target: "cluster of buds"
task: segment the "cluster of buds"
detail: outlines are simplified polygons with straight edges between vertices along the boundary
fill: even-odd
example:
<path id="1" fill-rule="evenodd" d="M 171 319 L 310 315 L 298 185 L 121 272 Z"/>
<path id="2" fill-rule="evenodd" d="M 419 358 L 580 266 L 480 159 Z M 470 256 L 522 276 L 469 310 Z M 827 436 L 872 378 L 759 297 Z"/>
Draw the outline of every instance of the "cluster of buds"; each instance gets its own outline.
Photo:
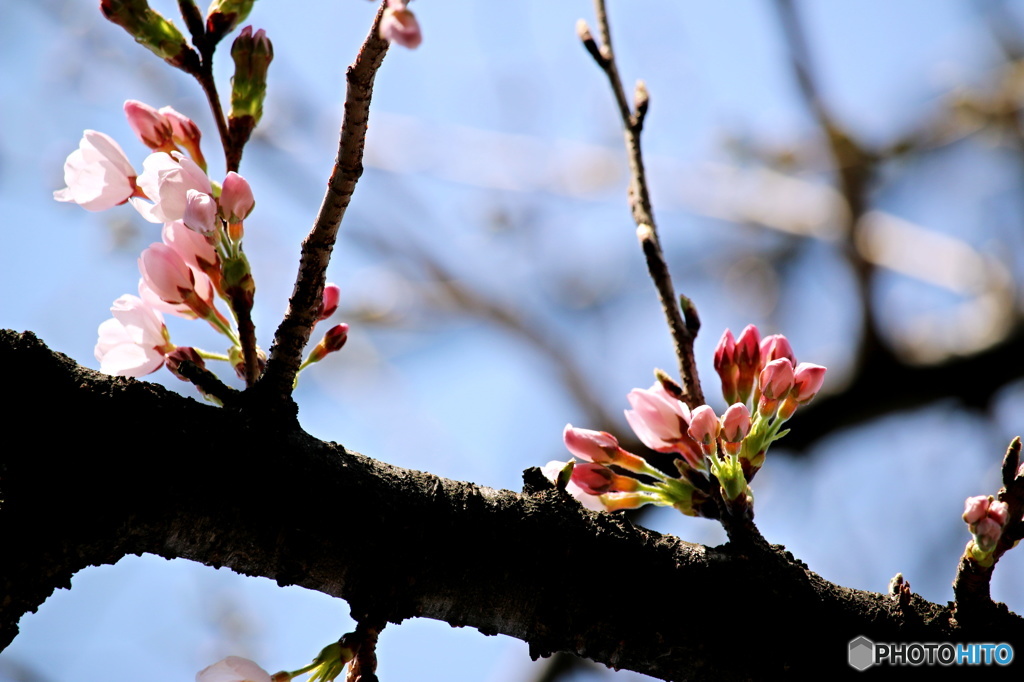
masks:
<path id="1" fill-rule="evenodd" d="M 821 387 L 826 368 L 808 363 L 797 364 L 790 344 L 784 336 L 774 335 L 761 339 L 757 328 L 750 324 L 736 340 L 727 329 L 715 351 L 715 367 L 721 377 L 724 397 L 731 405 L 720 418 L 708 404 L 691 411 L 682 400 L 682 389 L 662 371 L 656 371 L 657 382 L 649 389 L 634 389 L 627 397 L 633 409 L 624 412 L 627 420 L 641 442 L 656 452 L 673 454 L 674 472 L 667 473 L 623 449 L 611 434 L 566 426 L 563 436 L 567 448 L 582 464 L 551 462 L 542 470 L 553 482 L 565 478 L 566 490 L 589 508 L 611 511 L 651 504 L 674 507 L 687 515 L 717 517 L 722 511 L 709 500 L 721 498 L 731 514 L 752 514 L 752 495 L 748 484 L 763 464 L 768 446 L 786 434 L 780 429 L 799 407 L 810 401 Z"/>
<path id="2" fill-rule="evenodd" d="M 1008 518 L 1008 506 L 1006 502 L 996 500 L 992 495 L 971 497 L 966 500 L 965 509 L 962 518 L 968 525 L 973 537 L 968 544 L 966 553 L 983 566 L 991 566 L 993 562 L 993 554 L 1005 528 Z"/>
<path id="3" fill-rule="evenodd" d="M 245 221 L 256 205 L 248 181 L 231 171 L 219 185 L 208 177 L 200 148 L 201 132 L 192 120 L 167 106 L 159 110 L 137 101 L 127 101 L 124 108 L 130 127 L 152 152 L 143 162 L 143 173 L 138 175 L 117 141 L 102 133 L 86 130 L 79 147 L 67 159 L 64 169 L 67 187 L 54 193 L 55 200 L 75 203 L 95 212 L 129 202 L 147 222 L 162 223 L 162 240 L 147 247 L 137 261 L 141 275 L 137 295 L 121 296 L 110 310 L 114 317 L 100 325 L 95 353 L 103 372 L 125 376 L 141 376 L 157 370 L 166 363 L 174 372 L 183 360 L 215 359 L 233 361 L 237 372 L 244 375 L 237 321 L 249 318 L 256 286 L 242 248 Z M 229 352 L 223 355 L 192 349 L 175 354 L 162 314 L 204 320 L 231 342 Z M 330 331 L 316 360 L 343 345 L 348 326 L 338 325 L 344 329 Z M 338 288 L 329 285 L 325 290 L 325 318 L 337 309 Z M 235 319 L 235 324 L 219 311 L 216 298 L 226 301 Z"/>

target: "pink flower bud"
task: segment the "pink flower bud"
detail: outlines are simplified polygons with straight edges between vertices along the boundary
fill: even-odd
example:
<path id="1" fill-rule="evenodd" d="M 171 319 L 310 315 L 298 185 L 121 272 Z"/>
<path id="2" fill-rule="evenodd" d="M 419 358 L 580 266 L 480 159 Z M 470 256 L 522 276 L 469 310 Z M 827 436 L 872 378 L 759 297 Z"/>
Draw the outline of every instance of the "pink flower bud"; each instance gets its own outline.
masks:
<path id="1" fill-rule="evenodd" d="M 742 331 L 735 344 L 735 356 L 737 362 L 746 365 L 757 365 L 760 355 L 759 345 L 760 343 L 760 336 L 759 331 L 755 325 L 751 324 L 746 326 Z"/>
<path id="2" fill-rule="evenodd" d="M 379 27 L 379 34 L 382 39 L 398 44 L 410 49 L 414 49 L 422 43 L 422 35 L 420 27 L 414 14 L 406 8 L 406 0 L 388 0 L 388 7 L 384 10 Z"/>
<path id="3" fill-rule="evenodd" d="M 1000 501 L 992 501 L 989 505 L 987 516 L 1002 527 L 1005 526 L 1008 515 L 1008 507 L 1007 503 Z"/>
<path id="4" fill-rule="evenodd" d="M 796 366 L 796 361 L 794 353 L 791 346 L 786 337 L 780 334 L 775 334 L 764 338 L 760 344 L 760 359 L 762 366 L 766 366 L 771 362 L 775 360 L 784 358 L 789 360 L 792 365 Z"/>
<path id="5" fill-rule="evenodd" d="M 607 463 L 612 461 L 619 449 L 619 445 L 616 439 L 609 433 L 573 427 L 571 424 L 567 424 L 563 432 L 563 440 L 568 450 L 575 456 L 588 462 Z"/>
<path id="6" fill-rule="evenodd" d="M 585 462 L 575 465 L 572 475 L 571 480 L 585 492 L 594 495 L 600 495 L 612 489 L 614 473 L 609 469 L 601 464 Z"/>
<path id="7" fill-rule="evenodd" d="M 173 130 L 170 121 L 156 109 L 146 104 L 136 100 L 127 100 L 124 104 L 124 109 L 129 125 L 143 143 L 152 150 L 168 152 L 177 150 L 173 140 Z"/>
<path id="8" fill-rule="evenodd" d="M 794 386 L 790 395 L 797 403 L 804 404 L 813 399 L 822 386 L 826 371 L 824 366 L 808 363 L 800 363 L 794 370 Z"/>
<path id="9" fill-rule="evenodd" d="M 229 222 L 234 223 L 242 221 L 250 214 L 254 207 L 254 197 L 249 183 L 241 176 L 234 172 L 229 172 L 225 178 L 222 187 L 222 192 L 220 198 L 220 205 L 222 216 Z"/>
<path id="10" fill-rule="evenodd" d="M 326 355 L 339 350 L 344 346 L 347 340 L 349 325 L 342 323 L 330 328 L 321 341 L 313 348 L 304 364 L 310 364 L 322 360 Z"/>
<path id="11" fill-rule="evenodd" d="M 752 394 L 757 374 L 760 369 L 760 352 L 759 348 L 760 338 L 759 330 L 753 325 L 748 325 L 742 331 L 735 344 L 735 362 L 738 369 L 737 390 L 735 401 L 746 402 Z"/>
<path id="12" fill-rule="evenodd" d="M 184 224 L 190 229 L 209 239 L 214 238 L 217 225 L 217 205 L 215 200 L 208 194 L 190 188 L 186 193 L 186 204 L 183 219 Z"/>
<path id="13" fill-rule="evenodd" d="M 716 371 L 720 371 L 720 368 L 735 364 L 736 343 L 735 339 L 730 329 L 727 328 L 720 339 L 714 353 L 714 364 Z"/>
<path id="14" fill-rule="evenodd" d="M 340 297 L 340 288 L 334 284 L 328 283 L 324 289 L 318 320 L 325 320 L 335 313 L 339 305 Z"/>
<path id="15" fill-rule="evenodd" d="M 93 130 L 86 130 L 79 144 L 79 148 L 68 156 L 64 166 L 64 178 L 67 188 L 53 192 L 54 200 L 75 203 L 90 211 L 101 211 L 126 202 L 136 190 L 136 174 L 120 146 L 109 136 Z"/>
<path id="16" fill-rule="evenodd" d="M 633 389 L 627 397 L 633 409 L 625 411 L 625 415 L 631 427 L 643 443 L 654 450 L 662 452 L 674 451 L 688 426 L 690 415 L 686 405 L 668 393 L 660 382 L 656 382 L 650 389 Z"/>
<path id="17" fill-rule="evenodd" d="M 162 243 L 154 243 L 142 253 L 138 261 L 139 267 L 146 285 L 164 301 L 171 304 L 182 304 L 195 289 L 195 277 L 180 255 L 172 248 Z"/>
<path id="18" fill-rule="evenodd" d="M 728 403 L 737 401 L 737 394 L 739 374 L 739 368 L 735 360 L 736 348 L 736 343 L 731 331 L 726 328 L 715 350 L 714 357 L 714 368 L 720 377 L 723 395 Z"/>
<path id="19" fill-rule="evenodd" d="M 764 397 L 770 400 L 779 400 L 785 397 L 794 386 L 794 370 L 791 361 L 785 357 L 769 362 L 761 372 L 759 380 L 760 389 Z"/>
<path id="20" fill-rule="evenodd" d="M 966 500 L 963 516 L 963 520 L 970 525 L 974 525 L 987 516 L 990 500 L 989 496 L 974 496 Z"/>
<path id="21" fill-rule="evenodd" d="M 721 427 L 719 420 L 712 408 L 707 405 L 701 405 L 693 411 L 688 432 L 692 439 L 700 443 L 706 454 L 716 451 L 716 443 Z"/>
<path id="22" fill-rule="evenodd" d="M 188 378 L 180 373 L 180 367 L 183 361 L 188 361 L 194 364 L 201 369 L 205 369 L 206 365 L 204 360 L 194 348 L 185 346 L 181 346 L 166 355 L 166 366 L 171 373 L 182 381 L 189 381 Z"/>
<path id="23" fill-rule="evenodd" d="M 727 409 L 721 420 L 722 427 L 721 434 L 722 440 L 728 443 L 739 443 L 746 437 L 750 430 L 751 424 L 751 419 L 749 410 L 745 404 L 741 403 L 735 403 Z"/>
<path id="24" fill-rule="evenodd" d="M 328 330 L 322 342 L 327 352 L 335 352 L 341 349 L 346 343 L 349 330 L 349 326 L 345 323 L 341 323 Z"/>

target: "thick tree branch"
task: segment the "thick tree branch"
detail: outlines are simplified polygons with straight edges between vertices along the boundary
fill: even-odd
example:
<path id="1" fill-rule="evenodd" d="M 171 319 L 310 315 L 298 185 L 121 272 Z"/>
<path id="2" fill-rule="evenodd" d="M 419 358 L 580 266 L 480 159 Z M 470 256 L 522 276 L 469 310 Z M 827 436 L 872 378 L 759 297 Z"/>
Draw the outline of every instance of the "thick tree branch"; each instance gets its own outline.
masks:
<path id="1" fill-rule="evenodd" d="M 9 394 L 19 395 L 6 412 L 8 446 L 0 455 L 0 537 L 4 559 L 0 564 L 0 642 L 7 644 L 17 633 L 17 621 L 81 568 L 144 552 L 193 560 L 312 589 L 347 600 L 356 619 L 426 617 L 526 640 L 534 656 L 561 650 L 665 679 L 765 679 L 784 672 L 801 677 L 826 671 L 846 672 L 846 642 L 861 634 L 879 641 L 1005 641 L 1024 647 L 1024 621 L 1001 606 L 976 623 L 953 621 L 950 609 L 913 597 L 902 610 L 884 595 L 847 589 L 826 582 L 780 549 L 743 556 L 729 547 L 707 548 L 633 526 L 621 516 L 588 512 L 534 474 L 524 494 L 500 491 L 394 467 L 312 438 L 291 424 L 199 404 L 151 384 L 96 374 L 49 350 L 32 335 L 0 331 L 0 375 Z"/>

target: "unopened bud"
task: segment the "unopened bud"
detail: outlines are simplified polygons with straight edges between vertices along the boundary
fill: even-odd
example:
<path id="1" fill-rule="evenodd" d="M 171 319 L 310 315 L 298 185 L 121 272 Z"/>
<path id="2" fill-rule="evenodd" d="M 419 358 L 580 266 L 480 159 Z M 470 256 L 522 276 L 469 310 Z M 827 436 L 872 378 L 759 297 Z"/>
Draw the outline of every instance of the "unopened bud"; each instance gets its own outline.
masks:
<path id="1" fill-rule="evenodd" d="M 318 362 L 331 353 L 339 350 L 346 344 L 349 328 L 347 324 L 341 323 L 328 330 L 321 341 L 317 345 L 310 353 L 307 359 L 302 365 L 306 365 Z"/>
<path id="2" fill-rule="evenodd" d="M 173 375 L 183 381 L 190 381 L 187 377 L 180 372 L 182 362 L 187 361 L 202 369 L 206 368 L 204 360 L 194 348 L 185 346 L 180 346 L 166 355 L 166 366 Z"/>
<path id="3" fill-rule="evenodd" d="M 779 400 L 785 397 L 794 386 L 794 370 L 791 361 L 785 357 L 769 362 L 762 371 L 759 378 L 759 385 L 763 396 L 771 400 Z"/>
<path id="4" fill-rule="evenodd" d="M 247 18 L 256 0 L 214 0 L 209 7 L 207 15 L 206 28 L 208 35 L 215 43 L 232 31 L 243 21 Z"/>
<path id="5" fill-rule="evenodd" d="M 321 305 L 318 317 L 318 321 L 325 320 L 335 313 L 339 305 L 340 297 L 340 288 L 334 284 L 329 283 L 325 286 L 322 298 Z"/>
<path id="6" fill-rule="evenodd" d="M 762 364 L 766 366 L 769 363 L 775 360 L 784 358 L 789 360 L 794 367 L 797 364 L 792 347 L 785 335 L 775 334 L 764 338 L 760 344 L 760 355 Z"/>
<path id="7" fill-rule="evenodd" d="M 268 68 L 273 56 L 272 46 L 263 29 L 253 32 L 251 26 L 246 26 L 235 40 L 231 49 L 231 55 L 235 64 L 235 71 L 231 81 L 232 86 L 230 119 L 241 119 L 249 116 L 253 127 L 262 117 L 262 105 L 265 98 Z"/>
<path id="8" fill-rule="evenodd" d="M 641 124 L 646 114 L 649 104 L 649 93 L 643 80 L 638 80 L 635 87 L 634 96 L 634 120 Z"/>
<path id="9" fill-rule="evenodd" d="M 723 396 L 727 402 L 731 404 L 740 400 L 738 393 L 738 384 L 740 371 L 736 361 L 736 342 L 730 329 L 726 329 L 719 341 L 714 353 L 714 368 L 720 376 Z"/>
<path id="10" fill-rule="evenodd" d="M 821 388 L 827 370 L 824 366 L 808 363 L 800 363 L 794 370 L 794 386 L 789 395 L 801 405 L 811 401 Z"/>
<path id="11" fill-rule="evenodd" d="M 727 409 L 721 420 L 721 436 L 724 448 L 728 454 L 738 454 L 741 443 L 748 434 L 751 427 L 751 420 L 749 411 L 744 403 L 735 403 Z"/>
<path id="12" fill-rule="evenodd" d="M 742 330 L 735 343 L 734 360 L 738 370 L 736 401 L 746 402 L 752 394 L 760 367 L 760 334 L 756 326 L 750 324 Z"/>
<path id="13" fill-rule="evenodd" d="M 721 427 L 719 420 L 710 406 L 704 405 L 698 407 L 693 411 L 688 431 L 689 436 L 699 443 L 705 455 L 711 456 L 717 452 L 717 440 Z"/>
<path id="14" fill-rule="evenodd" d="M 230 223 L 241 223 L 252 211 L 255 204 L 253 193 L 250 185 L 242 176 L 232 171 L 227 174 L 222 186 L 222 191 L 219 201 L 222 216 Z"/>
<path id="15" fill-rule="evenodd" d="M 170 122 L 156 109 L 146 104 L 136 100 L 129 100 L 124 103 L 124 109 L 129 125 L 143 143 L 153 151 L 165 152 L 178 151 L 174 144 L 172 127 Z"/>
<path id="16" fill-rule="evenodd" d="M 198 65 L 198 57 L 188 45 L 183 35 L 171 22 L 149 7 L 147 0 L 101 0 L 100 7 L 105 17 L 112 22 L 123 27 L 134 39 L 163 59 L 176 66 L 188 69 Z"/>

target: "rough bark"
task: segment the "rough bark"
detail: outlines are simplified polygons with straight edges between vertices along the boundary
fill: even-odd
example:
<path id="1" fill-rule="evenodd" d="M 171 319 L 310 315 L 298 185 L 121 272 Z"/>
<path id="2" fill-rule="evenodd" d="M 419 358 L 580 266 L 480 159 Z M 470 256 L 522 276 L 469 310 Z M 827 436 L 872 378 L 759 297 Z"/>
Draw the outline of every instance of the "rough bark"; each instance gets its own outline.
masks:
<path id="1" fill-rule="evenodd" d="M 491 489 L 392 466 L 306 435 L 293 421 L 204 405 L 144 382 L 99 375 L 48 349 L 33 334 L 1 331 L 0 370 L 7 398 L 5 444 L 0 453 L 0 647 L 14 639 L 20 615 L 35 609 L 78 570 L 144 552 L 183 558 L 316 590 L 347 600 L 355 617 L 370 616 L 395 622 L 422 616 L 526 640 L 534 656 L 562 650 L 667 680 L 762 679 L 785 673 L 801 676 L 847 673 L 846 644 L 860 634 L 877 641 L 1008 641 L 1024 653 L 1024 621 L 1000 605 L 966 623 L 949 608 L 914 597 L 904 610 L 885 595 L 848 589 L 824 581 L 780 548 L 741 551 L 729 546 L 708 548 L 633 526 L 621 516 L 590 513 L 528 471 L 526 493 Z"/>

